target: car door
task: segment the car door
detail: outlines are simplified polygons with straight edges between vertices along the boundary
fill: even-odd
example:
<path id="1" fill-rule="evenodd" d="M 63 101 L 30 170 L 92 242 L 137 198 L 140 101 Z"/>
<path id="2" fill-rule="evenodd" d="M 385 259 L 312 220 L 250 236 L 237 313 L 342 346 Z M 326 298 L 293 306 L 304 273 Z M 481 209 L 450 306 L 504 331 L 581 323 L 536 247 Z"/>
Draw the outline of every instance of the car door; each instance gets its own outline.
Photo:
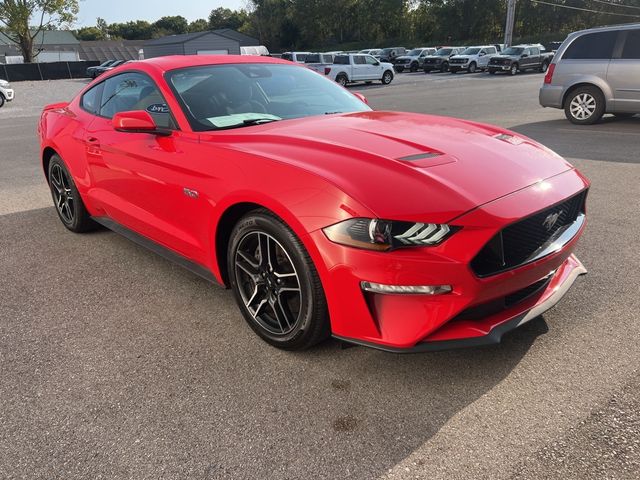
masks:
<path id="1" fill-rule="evenodd" d="M 614 94 L 613 109 L 620 112 L 640 113 L 640 29 L 625 31 L 622 34 L 621 42 L 611 61 L 607 75 L 607 79 Z"/>
<path id="2" fill-rule="evenodd" d="M 195 202 L 186 189 L 200 179 L 198 174 L 188 167 L 197 156 L 198 135 L 178 131 L 172 114 L 164 98 L 151 78 L 141 72 L 127 72 L 108 78 L 104 83 L 98 116 L 90 123 L 85 133 L 88 166 L 92 181 L 91 195 L 107 216 L 118 223 L 183 255 L 201 263 L 207 258 L 203 245 L 204 233 L 199 231 L 198 218 L 205 218 L 205 213 L 197 210 L 203 208 L 204 202 Z M 111 119 L 116 113 L 133 110 L 144 110 L 150 113 L 158 126 L 167 130 L 168 134 L 164 136 L 147 133 L 121 132 L 114 130 Z"/>
<path id="3" fill-rule="evenodd" d="M 368 80 L 370 75 L 369 71 L 369 67 L 366 62 L 364 55 L 353 55 L 353 77 L 352 79 L 357 81 Z"/>
<path id="4" fill-rule="evenodd" d="M 384 68 L 378 60 L 372 56 L 368 55 L 364 57 L 366 64 L 368 68 L 368 71 L 367 75 L 369 80 L 378 80 L 382 78 Z"/>
<path id="5" fill-rule="evenodd" d="M 539 48 L 537 47 L 531 47 L 530 63 L 528 64 L 532 67 L 537 67 L 541 65 L 541 53 Z"/>

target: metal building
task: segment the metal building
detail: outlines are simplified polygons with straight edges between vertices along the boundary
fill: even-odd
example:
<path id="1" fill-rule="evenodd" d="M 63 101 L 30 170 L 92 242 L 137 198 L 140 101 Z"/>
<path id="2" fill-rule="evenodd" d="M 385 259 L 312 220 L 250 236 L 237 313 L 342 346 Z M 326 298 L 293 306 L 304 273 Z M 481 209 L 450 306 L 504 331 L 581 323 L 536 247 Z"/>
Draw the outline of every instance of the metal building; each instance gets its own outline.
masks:
<path id="1" fill-rule="evenodd" d="M 218 30 L 168 36 L 144 42 L 144 58 L 151 58 L 169 55 L 226 54 L 241 54 L 241 47 L 248 46 L 256 46 L 260 44 L 258 40 L 235 31 L 228 29 L 222 29 Z"/>

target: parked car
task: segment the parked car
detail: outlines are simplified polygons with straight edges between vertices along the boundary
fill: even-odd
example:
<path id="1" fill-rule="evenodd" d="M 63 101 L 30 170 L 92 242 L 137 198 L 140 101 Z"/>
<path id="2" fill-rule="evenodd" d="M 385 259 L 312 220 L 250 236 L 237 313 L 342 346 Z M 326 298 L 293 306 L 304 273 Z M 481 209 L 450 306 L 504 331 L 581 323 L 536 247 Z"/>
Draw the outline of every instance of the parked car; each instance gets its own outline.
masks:
<path id="1" fill-rule="evenodd" d="M 304 63 L 307 55 L 311 53 L 312 52 L 284 52 L 281 56 L 282 59 L 291 61 L 299 63 Z"/>
<path id="2" fill-rule="evenodd" d="M 7 102 L 14 100 L 15 95 L 14 91 L 11 87 L 10 83 L 4 79 L 0 79 L 0 109 Z"/>
<path id="3" fill-rule="evenodd" d="M 390 63 L 381 62 L 371 55 L 355 54 L 350 54 L 346 55 L 339 55 L 334 58 L 334 63 L 329 67 L 324 69 L 324 74 L 341 85 L 345 86 L 350 83 L 363 81 L 369 83 L 376 81 L 380 81 L 385 85 L 390 84 L 394 77 L 393 65 Z"/>
<path id="4" fill-rule="evenodd" d="M 94 77 L 92 78 L 95 78 L 101 75 L 106 72 L 111 70 L 125 63 L 125 60 L 116 60 L 106 66 L 101 66 L 95 67 L 94 73 Z"/>
<path id="5" fill-rule="evenodd" d="M 73 100 L 45 106 L 38 124 L 41 169 L 52 194 L 55 215 L 66 229 L 77 234 L 103 225 L 208 279 L 229 287 L 248 326 L 270 345 L 287 350 L 304 350 L 330 337 L 396 352 L 428 351 L 499 343 L 503 334 L 538 317 L 559 302 L 585 269 L 573 253 L 584 230 L 588 180 L 560 156 L 532 140 L 499 127 L 416 113 L 373 111 L 361 98 L 298 64 L 265 57 L 188 55 L 160 57 L 123 66 L 86 86 Z M 182 304 L 178 312 L 165 312 L 173 320 L 191 321 Z M 203 335 L 216 335 L 219 327 L 213 321 Z M 52 263 L 65 260 L 57 251 Z M 59 239 L 66 246 L 73 239 Z"/>
<path id="6" fill-rule="evenodd" d="M 311 53 L 306 56 L 304 63 L 306 67 L 318 72 L 324 74 L 325 68 L 329 67 L 333 64 L 334 58 L 334 54 L 324 53 Z"/>
<path id="7" fill-rule="evenodd" d="M 434 55 L 425 57 L 423 63 L 423 69 L 425 73 L 429 73 L 432 71 L 436 71 L 445 72 L 449 71 L 450 58 L 463 52 L 467 47 L 440 47 Z"/>
<path id="8" fill-rule="evenodd" d="M 491 44 L 486 46 L 480 46 L 470 47 L 461 53 L 450 58 L 450 65 L 449 70 L 453 75 L 459 71 L 466 71 L 470 73 L 474 73 L 479 70 L 483 71 L 486 69 L 491 58 L 497 54 L 497 48 Z"/>
<path id="9" fill-rule="evenodd" d="M 406 48 L 402 47 L 393 47 L 389 48 L 385 48 L 381 50 L 379 54 L 373 55 L 382 62 L 388 63 L 392 63 L 395 58 L 406 53 Z"/>
<path id="10" fill-rule="evenodd" d="M 529 44 L 527 45 L 520 45 L 509 47 L 499 54 L 490 59 L 487 70 L 491 74 L 501 71 L 508 72 L 512 75 L 516 75 L 517 73 L 535 69 L 545 74 L 554 56 L 553 52 L 546 52 L 545 48 L 540 44 Z"/>
<path id="11" fill-rule="evenodd" d="M 423 67 L 424 60 L 427 56 L 435 54 L 437 50 L 435 48 L 424 47 L 420 48 L 416 48 L 411 50 L 404 55 L 397 56 L 393 61 L 393 64 L 396 71 L 400 73 L 407 69 L 412 72 L 414 72 Z"/>
<path id="12" fill-rule="evenodd" d="M 102 68 L 105 68 L 111 66 L 114 62 L 115 64 L 116 60 L 108 60 L 97 66 L 91 66 L 86 69 L 86 76 L 93 79 L 97 77 L 98 75 L 98 71 L 103 72 Z"/>
<path id="13" fill-rule="evenodd" d="M 378 55 L 381 53 L 382 49 L 376 48 L 372 49 L 367 49 L 361 50 L 358 52 L 357 53 L 373 55 L 373 56 Z"/>
<path id="14" fill-rule="evenodd" d="M 566 116 L 572 123 L 583 125 L 596 123 L 606 112 L 621 117 L 627 117 L 640 113 L 640 23 L 599 28 L 575 32 L 568 37 L 558 50 L 548 70 L 539 95 L 540 104 L 544 107 L 564 109 Z"/>

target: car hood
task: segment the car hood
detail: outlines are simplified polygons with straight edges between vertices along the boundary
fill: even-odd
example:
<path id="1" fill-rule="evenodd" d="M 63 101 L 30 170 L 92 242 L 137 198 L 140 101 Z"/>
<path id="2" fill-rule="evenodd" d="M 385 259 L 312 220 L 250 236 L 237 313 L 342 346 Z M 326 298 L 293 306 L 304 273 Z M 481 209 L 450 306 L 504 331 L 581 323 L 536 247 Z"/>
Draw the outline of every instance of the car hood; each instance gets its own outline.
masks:
<path id="1" fill-rule="evenodd" d="M 399 112 L 370 111 L 364 112 L 310 117 L 212 133 L 216 145 L 283 162 L 314 173 L 328 180 L 380 218 L 413 221 L 445 222 L 481 205 L 573 168 L 570 164 L 548 149 L 527 138 L 500 128 L 451 118 Z"/>
<path id="2" fill-rule="evenodd" d="M 492 59 L 512 59 L 510 60 L 521 58 L 517 55 L 511 55 L 500 54 L 492 56 Z"/>
<path id="3" fill-rule="evenodd" d="M 475 55 L 455 55 L 450 58 L 455 59 L 474 59 L 478 57 Z"/>
<path id="4" fill-rule="evenodd" d="M 395 60 L 407 59 L 412 60 L 412 59 L 416 59 L 419 57 L 417 56 L 413 56 L 403 55 L 395 58 Z"/>

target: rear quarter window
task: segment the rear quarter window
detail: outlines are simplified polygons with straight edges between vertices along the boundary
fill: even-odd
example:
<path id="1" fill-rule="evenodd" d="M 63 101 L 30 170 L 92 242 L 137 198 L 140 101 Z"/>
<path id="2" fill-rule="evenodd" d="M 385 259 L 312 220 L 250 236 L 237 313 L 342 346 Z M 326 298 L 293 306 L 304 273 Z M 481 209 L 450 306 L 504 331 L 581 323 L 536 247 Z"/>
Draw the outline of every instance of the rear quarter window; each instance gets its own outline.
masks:
<path id="1" fill-rule="evenodd" d="M 626 59 L 640 59 L 640 30 L 632 30 L 628 32 L 625 44 L 622 53 L 621 58 Z"/>
<path id="2" fill-rule="evenodd" d="M 86 111 L 95 115 L 98 113 L 100 106 L 101 94 L 104 83 L 100 83 L 87 91 L 82 95 L 80 103 L 81 107 Z"/>
<path id="3" fill-rule="evenodd" d="M 618 36 L 618 31 L 606 31 L 608 32 L 589 33 L 576 38 L 569 46 L 563 55 L 563 59 L 577 59 L 600 60 L 606 60 L 611 59 Z"/>

